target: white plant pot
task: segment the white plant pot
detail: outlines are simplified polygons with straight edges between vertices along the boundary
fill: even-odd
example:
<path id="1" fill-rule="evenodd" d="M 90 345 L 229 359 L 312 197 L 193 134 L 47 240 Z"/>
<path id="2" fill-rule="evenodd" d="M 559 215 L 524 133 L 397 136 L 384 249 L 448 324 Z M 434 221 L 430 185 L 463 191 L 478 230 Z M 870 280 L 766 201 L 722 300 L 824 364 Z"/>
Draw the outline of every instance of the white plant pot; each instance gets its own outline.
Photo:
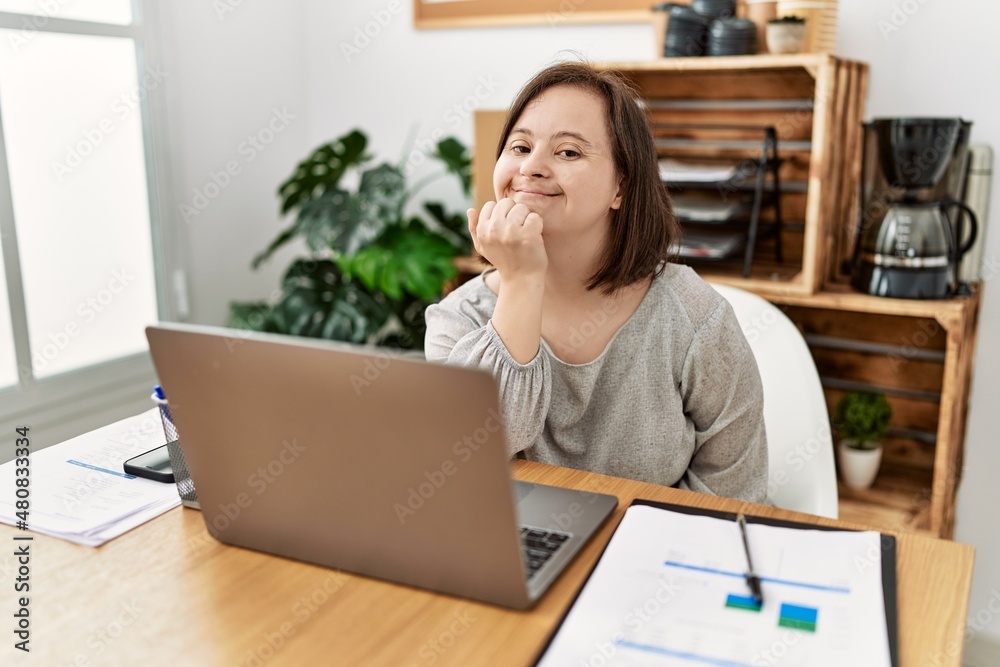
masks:
<path id="1" fill-rule="evenodd" d="M 867 489 L 872 485 L 878 472 L 882 454 L 882 448 L 879 444 L 875 449 L 861 450 L 847 445 L 857 441 L 842 440 L 837 445 L 838 463 L 842 479 L 848 488 L 859 489 Z"/>
<path id="2" fill-rule="evenodd" d="M 803 50 L 806 36 L 806 23 L 768 23 L 765 32 L 768 51 L 773 54 L 798 53 Z"/>

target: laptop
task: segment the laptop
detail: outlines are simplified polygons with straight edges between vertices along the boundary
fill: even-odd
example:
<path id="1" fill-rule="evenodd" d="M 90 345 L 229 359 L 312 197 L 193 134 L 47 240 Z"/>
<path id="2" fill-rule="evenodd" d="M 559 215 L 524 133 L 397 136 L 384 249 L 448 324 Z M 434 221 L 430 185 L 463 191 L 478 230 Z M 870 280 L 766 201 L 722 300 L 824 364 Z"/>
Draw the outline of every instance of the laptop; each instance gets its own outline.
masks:
<path id="1" fill-rule="evenodd" d="M 225 543 L 520 610 L 531 607 L 618 505 L 614 496 L 512 481 L 495 380 L 487 371 L 428 362 L 341 343 L 201 326 L 166 323 L 146 328 L 152 357 L 172 414 L 209 534 Z"/>

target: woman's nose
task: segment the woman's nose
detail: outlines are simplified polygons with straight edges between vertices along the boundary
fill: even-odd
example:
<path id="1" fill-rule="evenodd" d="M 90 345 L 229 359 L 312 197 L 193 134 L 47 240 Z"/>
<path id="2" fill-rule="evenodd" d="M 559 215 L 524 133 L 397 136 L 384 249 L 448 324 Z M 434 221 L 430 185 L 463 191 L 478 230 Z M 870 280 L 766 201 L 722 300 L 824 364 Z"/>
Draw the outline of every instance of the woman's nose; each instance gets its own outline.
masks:
<path id="1" fill-rule="evenodd" d="M 549 175 L 549 169 L 548 162 L 541 151 L 535 150 L 530 153 L 521 163 L 519 170 L 522 176 L 541 177 Z"/>

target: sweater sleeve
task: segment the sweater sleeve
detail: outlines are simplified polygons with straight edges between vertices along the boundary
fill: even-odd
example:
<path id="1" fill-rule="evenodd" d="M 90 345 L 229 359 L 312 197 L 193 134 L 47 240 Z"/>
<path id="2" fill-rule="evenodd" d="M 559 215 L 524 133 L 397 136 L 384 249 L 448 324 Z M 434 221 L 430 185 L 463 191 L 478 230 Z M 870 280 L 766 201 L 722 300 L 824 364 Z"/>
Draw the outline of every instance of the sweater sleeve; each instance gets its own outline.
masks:
<path id="1" fill-rule="evenodd" d="M 681 488 L 760 503 L 766 502 L 768 465 L 767 443 L 763 418 L 763 390 L 755 359 L 728 302 L 721 300 L 715 311 L 696 333 L 686 356 L 681 378 L 681 392 L 686 412 L 693 421 L 695 429 L 695 453 L 680 484 Z"/>
<path id="2" fill-rule="evenodd" d="M 550 364 L 546 355 L 540 350 L 528 364 L 519 364 L 510 354 L 492 324 L 475 304 L 459 298 L 450 298 L 428 307 L 425 314 L 427 327 L 425 339 L 426 360 L 482 368 L 491 372 L 497 380 L 502 414 L 504 419 L 509 456 L 513 457 L 522 451 L 530 449 L 541 436 L 551 399 Z"/>

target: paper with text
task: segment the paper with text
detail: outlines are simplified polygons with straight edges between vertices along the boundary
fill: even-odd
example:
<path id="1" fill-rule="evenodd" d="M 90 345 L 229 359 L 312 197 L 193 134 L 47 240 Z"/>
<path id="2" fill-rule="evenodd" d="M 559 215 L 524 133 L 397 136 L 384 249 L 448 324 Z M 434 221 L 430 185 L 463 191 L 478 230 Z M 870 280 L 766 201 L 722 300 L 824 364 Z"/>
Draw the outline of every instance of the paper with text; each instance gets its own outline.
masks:
<path id="1" fill-rule="evenodd" d="M 30 454 L 30 493 L 29 530 L 51 535 L 89 546 L 97 546 L 180 504 L 180 499 L 175 485 L 135 477 L 122 472 L 126 460 L 164 444 L 165 439 L 157 407 L 148 411 Z M 12 492 L 0 496 L 0 522 L 17 525 L 16 498 Z M 16 460 L 0 465 L 0 489 L 14 489 L 17 464 Z"/>
<path id="2" fill-rule="evenodd" d="M 598 564 L 538 665 L 585 667 L 596 665 L 626 667 L 711 665 L 717 667 L 842 667 L 846 665 L 891 666 L 882 582 L 880 533 L 827 531 L 748 524 L 747 533 L 755 572 L 761 577 L 764 602 L 759 608 L 750 596 L 744 575 L 747 565 L 738 525 L 734 521 L 640 505 L 629 507 Z"/>

